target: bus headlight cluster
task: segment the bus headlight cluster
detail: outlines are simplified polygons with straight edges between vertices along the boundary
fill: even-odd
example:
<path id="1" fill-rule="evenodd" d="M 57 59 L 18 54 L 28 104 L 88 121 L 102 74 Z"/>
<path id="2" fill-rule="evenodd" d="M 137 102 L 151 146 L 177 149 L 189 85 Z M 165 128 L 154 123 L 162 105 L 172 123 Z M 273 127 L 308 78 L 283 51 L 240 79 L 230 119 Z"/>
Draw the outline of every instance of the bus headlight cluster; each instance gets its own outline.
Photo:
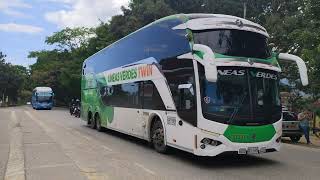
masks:
<path id="1" fill-rule="evenodd" d="M 223 143 L 219 142 L 221 141 L 217 141 L 209 138 L 203 138 L 201 141 L 202 144 L 200 146 L 201 149 L 205 149 L 206 145 L 217 146 Z"/>

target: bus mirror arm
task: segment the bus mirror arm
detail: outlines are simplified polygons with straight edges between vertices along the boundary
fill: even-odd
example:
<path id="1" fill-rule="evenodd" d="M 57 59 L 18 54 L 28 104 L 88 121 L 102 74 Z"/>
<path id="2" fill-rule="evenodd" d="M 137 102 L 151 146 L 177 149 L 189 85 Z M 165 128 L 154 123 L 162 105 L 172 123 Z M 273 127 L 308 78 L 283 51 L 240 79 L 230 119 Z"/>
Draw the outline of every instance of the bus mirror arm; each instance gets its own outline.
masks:
<path id="1" fill-rule="evenodd" d="M 281 53 L 278 55 L 278 59 L 281 61 L 294 62 L 296 63 L 298 67 L 301 80 L 303 86 L 307 86 L 309 83 L 308 79 L 307 68 L 305 63 L 300 57 L 290 54 L 285 53 Z"/>
<path id="2" fill-rule="evenodd" d="M 199 51 L 204 53 L 203 57 L 203 61 L 197 61 L 200 63 L 203 65 L 204 65 L 205 72 L 205 76 L 208 81 L 211 82 L 216 82 L 217 80 L 218 73 L 217 72 L 217 67 L 215 63 L 215 56 L 211 48 L 205 45 L 199 44 L 194 44 L 193 47 L 193 51 Z"/>

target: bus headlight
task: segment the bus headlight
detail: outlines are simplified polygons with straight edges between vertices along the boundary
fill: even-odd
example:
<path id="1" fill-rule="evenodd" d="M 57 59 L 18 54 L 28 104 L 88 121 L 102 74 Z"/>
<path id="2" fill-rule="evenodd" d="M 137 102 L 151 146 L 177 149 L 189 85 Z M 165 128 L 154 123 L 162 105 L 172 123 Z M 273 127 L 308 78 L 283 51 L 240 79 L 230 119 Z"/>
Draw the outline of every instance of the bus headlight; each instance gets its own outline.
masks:
<path id="1" fill-rule="evenodd" d="M 219 142 L 221 141 L 217 141 L 209 138 L 204 138 L 201 140 L 201 144 L 202 143 L 205 145 L 217 146 L 223 143 Z"/>

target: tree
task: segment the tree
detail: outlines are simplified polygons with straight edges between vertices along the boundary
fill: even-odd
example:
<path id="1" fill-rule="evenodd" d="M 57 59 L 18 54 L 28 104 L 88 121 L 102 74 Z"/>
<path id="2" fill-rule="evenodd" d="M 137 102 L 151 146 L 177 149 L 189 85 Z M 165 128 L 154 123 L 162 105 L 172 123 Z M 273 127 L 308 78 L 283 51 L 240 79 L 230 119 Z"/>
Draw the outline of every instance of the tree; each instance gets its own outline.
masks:
<path id="1" fill-rule="evenodd" d="M 8 97 L 9 103 L 10 104 L 14 104 L 18 103 L 19 98 L 19 94 L 22 90 L 28 77 L 28 72 L 26 68 L 22 66 L 18 66 L 10 64 L 5 62 L 5 57 L 6 57 L 1 51 L 0 54 L 0 73 L 1 71 L 0 78 L 0 98 L 2 102 L 5 102 Z"/>
<path id="2" fill-rule="evenodd" d="M 77 27 L 79 28 L 66 28 L 60 31 L 55 33 L 51 36 L 47 37 L 45 41 L 47 44 L 52 45 L 56 44 L 60 49 L 64 50 L 68 50 L 70 51 L 81 48 L 85 48 L 88 44 L 88 39 L 92 37 L 93 33 L 93 29 L 81 27 Z"/>
<path id="3" fill-rule="evenodd" d="M 290 85 L 282 89 L 294 93 L 298 92 L 302 90 L 318 99 L 320 95 L 320 61 L 318 61 L 320 49 L 320 6 L 318 0 L 290 0 L 286 1 L 278 0 L 191 0 L 132 0 L 127 8 L 122 7 L 122 14 L 113 16 L 110 21 L 105 21 L 101 20 L 101 24 L 95 28 L 67 28 L 55 33 L 47 38 L 45 42 L 49 45 L 56 45 L 56 49 L 30 52 L 29 57 L 37 59 L 37 63 L 31 66 L 31 78 L 33 86 L 40 85 L 45 85 L 52 86 L 56 92 L 56 98 L 60 101 L 64 103 L 68 102 L 68 97 L 76 96 L 80 96 L 81 65 L 86 58 L 123 37 L 156 20 L 169 15 L 183 13 L 209 13 L 234 15 L 239 17 L 243 17 L 244 11 L 244 2 L 247 6 L 247 19 L 251 20 L 264 26 L 268 31 L 270 35 L 270 43 L 275 44 L 275 51 L 292 53 L 302 57 L 307 63 L 309 70 L 311 85 L 306 88 L 301 86 L 297 80 L 299 79 L 297 68 L 292 64 L 280 64 Z M 297 102 L 301 100 L 297 95 Z"/>

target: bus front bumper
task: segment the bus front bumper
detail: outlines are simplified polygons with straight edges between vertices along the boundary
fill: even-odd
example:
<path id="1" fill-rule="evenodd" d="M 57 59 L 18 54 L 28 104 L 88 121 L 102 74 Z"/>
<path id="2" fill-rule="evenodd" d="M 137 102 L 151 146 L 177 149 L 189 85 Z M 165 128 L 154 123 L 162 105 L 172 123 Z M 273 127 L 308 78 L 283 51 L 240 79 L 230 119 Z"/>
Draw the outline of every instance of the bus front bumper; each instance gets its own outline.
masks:
<path id="1" fill-rule="evenodd" d="M 281 143 L 281 135 L 277 134 L 275 134 L 271 140 L 262 142 L 248 143 L 236 143 L 232 142 L 223 135 L 211 134 L 207 133 L 203 133 L 203 131 L 201 131 L 195 136 L 195 141 L 194 154 L 200 156 L 216 156 L 223 153 L 228 152 L 234 152 L 240 154 L 259 154 L 277 151 L 280 151 Z M 208 144 L 203 141 L 206 137 L 212 140 L 216 142 L 214 143 Z"/>
<path id="2" fill-rule="evenodd" d="M 37 109 L 51 109 L 53 105 L 50 103 L 36 103 L 35 106 Z"/>

